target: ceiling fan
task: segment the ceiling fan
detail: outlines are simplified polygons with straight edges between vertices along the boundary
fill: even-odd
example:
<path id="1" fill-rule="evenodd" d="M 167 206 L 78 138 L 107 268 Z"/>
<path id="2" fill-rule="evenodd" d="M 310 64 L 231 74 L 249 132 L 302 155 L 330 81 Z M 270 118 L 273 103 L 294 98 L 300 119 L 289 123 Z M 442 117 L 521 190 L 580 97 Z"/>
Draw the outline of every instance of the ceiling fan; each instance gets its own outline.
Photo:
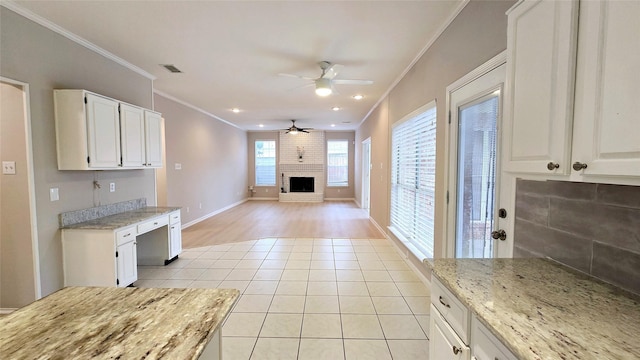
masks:
<path id="1" fill-rule="evenodd" d="M 318 64 L 322 71 L 322 72 L 319 78 L 313 78 L 292 74 L 280 73 L 279 75 L 283 76 L 294 77 L 306 80 L 310 80 L 314 82 L 305 86 L 315 85 L 315 91 L 318 96 L 329 96 L 333 91 L 333 85 L 336 84 L 361 85 L 369 85 L 374 83 L 370 80 L 337 79 L 335 79 L 343 65 L 332 63 L 328 61 L 320 61 Z"/>
<path id="2" fill-rule="evenodd" d="M 286 134 L 290 134 L 294 135 L 300 132 L 305 133 L 309 133 L 308 129 L 309 130 L 313 130 L 313 128 L 301 128 L 296 126 L 295 123 L 296 120 L 291 119 L 292 123 L 291 127 L 282 130 L 286 130 Z"/>

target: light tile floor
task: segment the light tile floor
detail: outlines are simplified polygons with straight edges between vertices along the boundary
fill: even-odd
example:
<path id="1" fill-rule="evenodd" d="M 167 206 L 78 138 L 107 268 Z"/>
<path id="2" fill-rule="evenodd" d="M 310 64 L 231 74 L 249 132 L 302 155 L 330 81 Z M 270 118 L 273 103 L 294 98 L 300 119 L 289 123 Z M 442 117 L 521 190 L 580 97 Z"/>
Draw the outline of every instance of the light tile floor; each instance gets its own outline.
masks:
<path id="1" fill-rule="evenodd" d="M 164 267 L 140 266 L 138 272 L 137 287 L 237 288 L 243 293 L 223 327 L 222 349 L 224 359 L 240 360 L 257 359 L 428 359 L 429 290 L 398 254 L 386 239 L 338 239 L 268 238 L 238 243 L 188 249 L 181 254 L 179 259 Z"/>

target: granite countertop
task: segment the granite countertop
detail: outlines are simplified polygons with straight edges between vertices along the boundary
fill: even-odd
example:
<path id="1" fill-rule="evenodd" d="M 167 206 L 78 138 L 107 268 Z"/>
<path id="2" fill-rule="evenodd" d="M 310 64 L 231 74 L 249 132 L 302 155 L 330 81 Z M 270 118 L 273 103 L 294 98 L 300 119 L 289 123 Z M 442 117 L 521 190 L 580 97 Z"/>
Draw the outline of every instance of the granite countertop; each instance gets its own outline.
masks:
<path id="1" fill-rule="evenodd" d="M 432 266 L 433 274 L 455 295 L 520 359 L 599 359 L 640 359 L 640 297 L 624 291 L 545 259 L 436 259 Z"/>
<path id="2" fill-rule="evenodd" d="M 239 296 L 239 291 L 232 289 L 184 289 L 67 287 L 0 319 L 0 358 L 7 359 L 115 359 L 119 358 L 136 359 L 197 359 L 213 336 L 214 332 L 219 329 Z"/>
<path id="3" fill-rule="evenodd" d="M 181 209 L 178 207 L 160 207 L 148 206 L 138 209 L 119 213 L 112 215 L 102 217 L 95 219 L 61 227 L 61 229 L 106 230 L 114 230 L 120 228 L 162 215 Z"/>

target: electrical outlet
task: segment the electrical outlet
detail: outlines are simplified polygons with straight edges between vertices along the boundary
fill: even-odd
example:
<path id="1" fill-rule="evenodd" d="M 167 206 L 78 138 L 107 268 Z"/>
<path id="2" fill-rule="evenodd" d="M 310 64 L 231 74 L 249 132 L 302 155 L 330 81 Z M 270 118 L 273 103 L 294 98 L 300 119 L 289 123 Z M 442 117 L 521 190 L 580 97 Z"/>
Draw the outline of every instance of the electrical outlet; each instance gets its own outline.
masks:
<path id="1" fill-rule="evenodd" d="M 182 167 L 181 163 L 175 163 L 174 165 L 174 169 L 177 170 L 181 170 L 182 168 Z"/>
<path id="2" fill-rule="evenodd" d="M 15 161 L 2 161 L 2 173 L 8 175 L 15 175 L 16 173 Z"/>
<path id="3" fill-rule="evenodd" d="M 109 186 L 109 191 L 111 192 L 115 192 L 116 190 L 116 184 L 114 183 L 110 183 Z"/>
<path id="4" fill-rule="evenodd" d="M 265 189 L 265 193 L 266 191 L 268 194 L 269 190 L 270 189 Z"/>
<path id="5" fill-rule="evenodd" d="M 199 203 L 199 209 L 202 209 L 202 203 Z"/>
<path id="6" fill-rule="evenodd" d="M 186 212 L 189 213 L 190 212 L 190 208 L 188 207 L 186 207 Z"/>

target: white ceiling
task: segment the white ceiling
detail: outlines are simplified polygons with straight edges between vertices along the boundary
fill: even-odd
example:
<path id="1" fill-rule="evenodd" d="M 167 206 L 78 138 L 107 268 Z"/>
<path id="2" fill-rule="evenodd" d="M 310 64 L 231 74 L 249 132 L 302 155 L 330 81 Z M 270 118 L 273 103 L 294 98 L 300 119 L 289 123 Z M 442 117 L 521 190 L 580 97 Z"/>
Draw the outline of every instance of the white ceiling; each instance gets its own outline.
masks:
<path id="1" fill-rule="evenodd" d="M 201 109 L 246 130 L 274 130 L 288 127 L 291 119 L 297 119 L 297 126 L 329 130 L 353 130 L 398 80 L 465 0 L 418 1 L 37 1 L 14 1 L 19 6 L 60 26 L 155 76 L 154 86 L 156 90 Z M 320 77 L 320 69 L 316 63 L 325 60 L 345 65 L 335 79 L 366 79 L 375 81 L 373 85 L 336 85 L 337 93 L 323 99 L 315 95 L 313 86 L 298 88 L 309 82 L 298 78 L 278 76 L 279 72 L 314 77 Z M 158 64 L 174 64 L 183 74 L 171 74 Z M 359 102 L 351 98 L 357 93 L 366 97 Z M 240 108 L 240 113 L 231 113 L 230 108 Z M 334 106 L 340 107 L 341 111 L 331 111 Z"/>

